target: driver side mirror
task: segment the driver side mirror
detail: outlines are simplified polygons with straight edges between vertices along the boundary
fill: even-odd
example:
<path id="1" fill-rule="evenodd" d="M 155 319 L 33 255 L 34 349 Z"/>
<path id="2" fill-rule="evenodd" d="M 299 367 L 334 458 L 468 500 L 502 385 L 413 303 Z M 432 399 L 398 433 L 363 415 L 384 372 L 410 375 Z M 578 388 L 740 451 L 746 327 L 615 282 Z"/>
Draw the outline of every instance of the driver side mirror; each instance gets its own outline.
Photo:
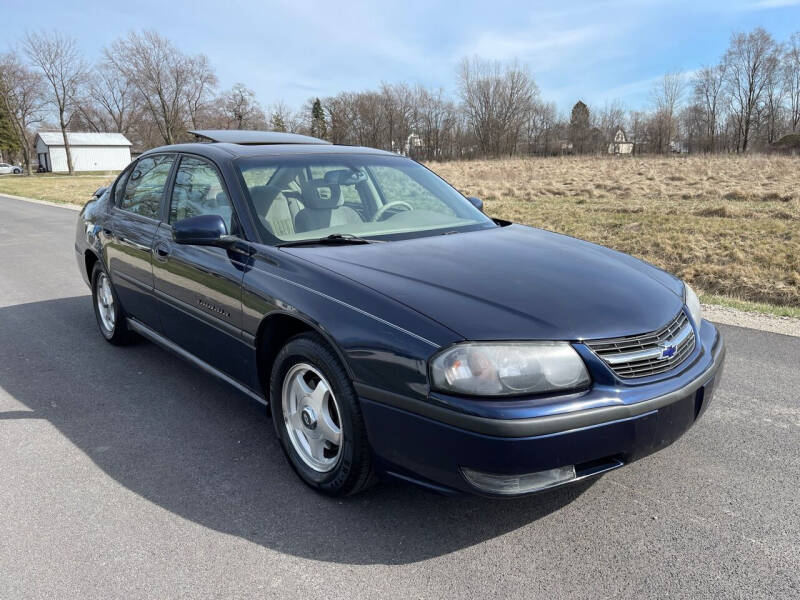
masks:
<path id="1" fill-rule="evenodd" d="M 223 245 L 224 240 L 228 233 L 227 228 L 223 219 L 220 215 L 208 214 L 186 218 L 178 221 L 173 224 L 173 238 L 176 243 L 209 246 L 216 246 Z"/>
<path id="2" fill-rule="evenodd" d="M 476 197 L 468 197 L 467 200 L 476 208 L 482 212 L 483 212 L 484 207 L 484 203 L 483 202 L 480 198 Z"/>

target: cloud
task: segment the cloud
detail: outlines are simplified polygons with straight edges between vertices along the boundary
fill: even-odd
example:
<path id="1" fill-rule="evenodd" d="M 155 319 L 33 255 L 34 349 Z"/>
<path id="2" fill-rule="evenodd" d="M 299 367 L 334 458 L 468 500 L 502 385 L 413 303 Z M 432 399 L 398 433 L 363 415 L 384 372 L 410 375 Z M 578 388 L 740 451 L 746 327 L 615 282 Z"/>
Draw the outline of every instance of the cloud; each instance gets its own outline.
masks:
<path id="1" fill-rule="evenodd" d="M 800 6 L 800 0 L 759 0 L 758 2 L 749 5 L 745 8 L 752 10 L 764 10 L 778 8 L 782 8 L 794 6 Z"/>
<path id="2" fill-rule="evenodd" d="M 539 55 L 547 55 L 551 53 L 561 53 L 562 49 L 583 45 L 598 38 L 601 27 L 588 26 L 579 28 L 562 30 L 551 30 L 544 34 L 534 30 L 510 34 L 497 31 L 488 31 L 481 33 L 474 42 L 460 46 L 457 50 L 458 56 L 466 56 L 477 55 L 485 59 L 500 60 L 519 59 L 524 61 Z"/>

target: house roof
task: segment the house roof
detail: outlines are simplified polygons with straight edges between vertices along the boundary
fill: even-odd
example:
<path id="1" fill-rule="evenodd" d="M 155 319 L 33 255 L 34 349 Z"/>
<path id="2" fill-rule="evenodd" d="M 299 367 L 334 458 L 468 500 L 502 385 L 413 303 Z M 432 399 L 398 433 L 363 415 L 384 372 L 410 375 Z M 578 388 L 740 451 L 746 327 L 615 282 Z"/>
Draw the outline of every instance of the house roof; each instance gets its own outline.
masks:
<path id="1" fill-rule="evenodd" d="M 71 146 L 132 146 L 131 142 L 121 133 L 72 132 L 71 132 L 67 132 L 68 139 Z M 58 131 L 41 131 L 36 134 L 43 142 L 46 146 L 64 146 L 64 141 L 62 133 Z"/>

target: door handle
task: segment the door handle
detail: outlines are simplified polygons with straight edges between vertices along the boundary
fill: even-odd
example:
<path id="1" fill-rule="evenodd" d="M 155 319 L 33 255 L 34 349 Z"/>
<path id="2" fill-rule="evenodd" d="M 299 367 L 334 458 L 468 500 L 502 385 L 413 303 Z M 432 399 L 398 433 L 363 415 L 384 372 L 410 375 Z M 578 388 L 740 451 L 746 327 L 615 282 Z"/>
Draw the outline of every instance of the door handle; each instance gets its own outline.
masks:
<path id="1" fill-rule="evenodd" d="M 137 250 L 149 252 L 150 251 L 150 247 L 146 245 L 141 244 L 127 238 L 120 236 L 119 238 L 119 242 L 130 246 Z"/>
<path id="2" fill-rule="evenodd" d="M 161 241 L 156 244 L 154 248 L 154 253 L 156 258 L 162 260 L 166 259 L 170 255 L 171 251 L 171 246 L 167 242 Z"/>

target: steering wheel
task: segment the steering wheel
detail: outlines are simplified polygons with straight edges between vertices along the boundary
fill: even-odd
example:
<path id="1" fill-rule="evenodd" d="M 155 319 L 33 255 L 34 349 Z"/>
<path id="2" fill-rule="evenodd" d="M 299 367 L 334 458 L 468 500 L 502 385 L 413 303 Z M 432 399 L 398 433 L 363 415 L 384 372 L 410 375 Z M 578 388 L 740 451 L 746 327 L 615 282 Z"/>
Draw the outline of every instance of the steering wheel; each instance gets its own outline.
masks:
<path id="1" fill-rule="evenodd" d="M 406 210 L 411 211 L 415 210 L 409 203 L 401 200 L 398 200 L 387 203 L 378 210 L 373 218 L 374 222 L 380 221 L 387 211 L 393 208 L 402 207 Z"/>

